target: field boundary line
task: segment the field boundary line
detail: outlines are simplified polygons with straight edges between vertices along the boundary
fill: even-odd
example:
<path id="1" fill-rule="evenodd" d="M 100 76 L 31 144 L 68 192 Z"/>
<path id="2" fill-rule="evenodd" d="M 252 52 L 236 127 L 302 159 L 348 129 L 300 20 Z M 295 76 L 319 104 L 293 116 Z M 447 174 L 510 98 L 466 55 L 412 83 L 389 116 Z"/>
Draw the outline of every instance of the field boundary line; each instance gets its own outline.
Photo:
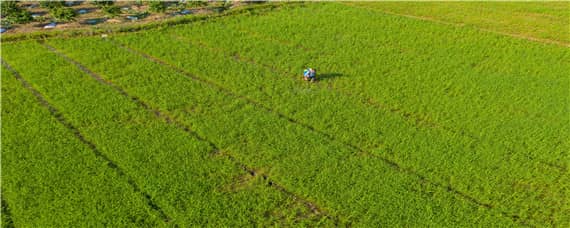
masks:
<path id="1" fill-rule="evenodd" d="M 316 215 L 322 215 L 333 220 L 337 225 L 339 221 L 337 217 L 333 216 L 314 203 L 288 190 L 284 187 L 273 180 L 267 174 L 259 174 L 249 167 L 231 155 L 226 153 L 221 153 L 221 151 L 216 144 L 202 136 L 184 124 L 172 117 L 168 114 L 152 107 L 137 97 L 130 95 L 121 87 L 103 78 L 80 63 L 72 59 L 48 44 L 44 43 L 41 44 L 50 51 L 74 65 L 100 83 L 110 87 L 124 96 L 128 98 L 136 104 L 142 107 L 147 111 L 155 115 L 156 118 L 164 120 L 167 124 L 171 124 L 193 137 L 207 144 L 213 149 L 213 154 L 219 154 L 233 162 L 236 165 L 250 175 L 254 177 L 259 175 L 266 181 L 268 182 L 268 185 L 302 203 Z"/>
<path id="2" fill-rule="evenodd" d="M 254 106 L 289 122 L 300 126 L 325 137 L 329 141 L 338 143 L 356 152 L 356 155 L 361 154 L 379 159 L 397 171 L 416 177 L 424 182 L 428 183 L 445 190 L 465 200 L 483 208 L 492 209 L 498 208 L 495 205 L 482 202 L 475 198 L 455 188 L 448 184 L 444 184 L 430 180 L 416 171 L 402 166 L 396 162 L 382 156 L 373 154 L 364 150 L 357 146 L 340 140 L 336 140 L 336 138 L 328 134 L 309 125 L 300 122 L 268 107 L 259 102 L 245 96 L 236 93 L 212 81 L 199 77 L 165 61 L 141 51 L 133 49 L 123 44 L 116 41 L 110 41 L 119 47 L 131 52 L 139 55 L 151 61 L 167 67 L 187 77 L 211 86 L 223 92 L 232 97 L 248 102 Z M 511 215 L 501 211 L 497 211 L 502 215 L 524 225 L 528 225 L 528 223 L 517 215 Z"/>
<path id="3" fill-rule="evenodd" d="M 95 144 L 85 138 L 81 132 L 64 117 L 62 113 L 47 101 L 44 96 L 27 81 L 14 69 L 4 60 L 2 58 L 1 62 L 7 69 L 13 73 L 16 78 L 20 81 L 23 86 L 37 98 L 41 106 L 44 106 L 58 122 L 68 129 L 78 139 L 89 148 L 93 152 L 95 156 L 107 163 L 107 166 L 116 172 L 120 176 L 126 179 L 127 183 L 132 187 L 134 191 L 142 195 L 147 202 L 147 205 L 153 210 L 157 212 L 162 220 L 167 223 L 171 221 L 170 217 L 153 201 L 151 196 L 140 188 L 133 179 L 124 172 L 117 164 L 98 149 Z"/>
<path id="4" fill-rule="evenodd" d="M 505 149 L 510 154 L 515 154 L 515 150 L 510 147 L 498 142 L 480 137 L 465 129 L 455 129 L 424 118 L 420 117 L 415 113 L 406 111 L 399 108 L 395 108 L 380 102 L 373 98 L 369 97 L 358 97 L 348 91 L 322 87 L 321 85 L 320 88 L 329 90 L 344 95 L 355 98 L 363 98 L 361 99 L 356 99 L 365 106 L 371 106 L 394 114 L 403 118 L 403 119 L 420 127 L 439 129 L 468 138 L 474 141 L 474 143 L 480 144 L 484 142 L 488 143 L 490 145 L 497 145 Z M 296 80 L 288 76 L 293 75 L 295 73 L 285 70 L 279 69 L 273 66 L 257 62 L 251 58 L 247 57 L 242 57 L 239 53 L 229 54 L 230 52 L 222 48 L 211 47 L 203 42 L 195 40 L 189 40 L 178 35 L 170 34 L 174 39 L 207 49 L 217 52 L 228 57 L 232 58 L 236 61 L 267 69 L 274 73 L 283 75 L 288 77 L 292 80 Z M 535 162 L 548 166 L 557 170 L 561 173 L 566 173 L 568 169 L 562 165 L 546 161 L 540 160 L 534 157 L 531 157 L 532 160 L 537 160 Z"/>
<path id="5" fill-rule="evenodd" d="M 1 207 L 1 214 L 7 218 L 6 221 L 0 221 L 2 227 L 11 228 L 16 227 L 12 218 L 13 215 L 12 214 L 9 205 L 5 199 L 4 194 L 0 192 L 0 196 L 1 200 L 0 199 Z M 3 192 L 3 190 L 0 191 L 1 192 Z"/>
<path id="6" fill-rule="evenodd" d="M 461 28 L 465 28 L 467 24 L 461 23 L 449 22 L 428 17 L 397 13 L 390 11 L 376 9 L 344 3 L 339 3 L 347 6 L 355 8 L 368 10 L 389 15 L 404 17 L 412 19 L 426 21 L 434 23 L 452 26 Z M 482 31 L 496 34 L 529 41 L 546 44 L 551 44 L 566 47 L 570 47 L 570 43 L 548 39 L 518 34 L 503 32 L 490 29 L 484 28 L 474 25 L 469 28 L 473 28 Z"/>

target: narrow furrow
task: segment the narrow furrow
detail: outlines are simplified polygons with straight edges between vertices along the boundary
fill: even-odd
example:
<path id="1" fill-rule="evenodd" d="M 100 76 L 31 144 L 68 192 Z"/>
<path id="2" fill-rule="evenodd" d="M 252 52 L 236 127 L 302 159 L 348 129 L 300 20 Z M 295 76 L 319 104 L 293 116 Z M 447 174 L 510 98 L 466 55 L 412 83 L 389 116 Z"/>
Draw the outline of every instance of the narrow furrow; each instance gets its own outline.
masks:
<path id="1" fill-rule="evenodd" d="M 114 40 L 108 40 L 113 44 L 130 52 L 134 53 L 154 62 L 167 67 L 193 80 L 204 83 L 236 99 L 242 100 L 251 104 L 257 108 L 265 111 L 287 121 L 292 124 L 298 125 L 310 131 L 323 136 L 329 141 L 338 143 L 354 151 L 356 155 L 362 155 L 374 157 L 384 162 L 398 172 L 411 176 L 417 177 L 425 182 L 447 191 L 454 195 L 475 205 L 481 207 L 488 209 L 493 209 L 497 208 L 497 205 L 483 202 L 468 194 L 459 190 L 448 184 L 444 184 L 430 180 L 425 176 L 414 170 L 404 167 L 396 162 L 385 157 L 373 154 L 364 150 L 358 146 L 353 144 L 344 142 L 327 133 L 317 129 L 310 125 L 302 123 L 284 114 L 270 108 L 261 103 L 246 96 L 240 95 L 225 87 L 217 83 L 195 75 L 161 59 L 139 50 L 136 50 L 124 44 Z M 501 211 L 501 215 L 510 219 L 523 225 L 528 225 L 528 222 L 516 215 L 512 215 Z M 387 151 L 392 149 L 386 147 Z"/>
<path id="2" fill-rule="evenodd" d="M 142 190 L 131 177 L 130 177 L 112 160 L 104 154 L 99 151 L 95 144 L 85 138 L 82 133 L 65 118 L 59 110 L 58 110 L 46 100 L 44 96 L 28 82 L 14 69 L 5 61 L 1 60 L 3 66 L 7 69 L 12 72 L 16 79 L 21 82 L 23 86 L 37 98 L 41 105 L 48 109 L 52 116 L 53 116 L 70 131 L 73 133 L 76 138 L 89 147 L 94 154 L 99 158 L 105 161 L 110 168 L 116 171 L 118 175 L 126 179 L 130 186 L 131 185 L 135 192 L 140 193 L 146 200 L 149 207 L 158 212 L 161 219 L 168 223 L 171 220 L 169 216 L 164 212 L 162 208 L 155 203 L 150 195 Z"/>
<path id="3" fill-rule="evenodd" d="M 97 81 L 112 88 L 146 110 L 154 114 L 158 118 L 162 119 L 169 124 L 172 124 L 185 132 L 191 136 L 196 138 L 208 144 L 213 149 L 212 154 L 223 156 L 232 161 L 236 165 L 253 177 L 260 176 L 268 183 L 268 185 L 281 192 L 297 200 L 311 210 L 311 212 L 317 215 L 322 215 L 333 220 L 337 224 L 339 223 L 339 219 L 329 213 L 320 207 L 315 203 L 308 200 L 288 190 L 265 174 L 259 174 L 255 172 L 255 170 L 242 163 L 230 154 L 222 153 L 216 144 L 195 132 L 179 121 L 177 121 L 168 113 L 155 109 L 137 97 L 129 94 L 123 89 L 110 81 L 106 80 L 80 63 L 70 58 L 53 47 L 43 42 L 40 42 L 42 45 L 55 54 L 61 57 L 70 63 L 74 65 Z"/>

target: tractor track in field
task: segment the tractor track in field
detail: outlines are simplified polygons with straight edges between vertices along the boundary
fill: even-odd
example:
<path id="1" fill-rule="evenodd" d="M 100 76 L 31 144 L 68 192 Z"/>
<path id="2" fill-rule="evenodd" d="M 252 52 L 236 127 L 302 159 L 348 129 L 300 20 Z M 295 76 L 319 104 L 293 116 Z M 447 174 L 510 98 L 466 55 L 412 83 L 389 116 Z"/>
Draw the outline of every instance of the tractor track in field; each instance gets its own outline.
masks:
<path id="1" fill-rule="evenodd" d="M 508 154 L 516 154 L 515 150 L 500 143 L 498 143 L 488 139 L 483 139 L 468 131 L 462 130 L 457 130 L 420 117 L 416 114 L 405 111 L 401 109 L 388 106 L 369 97 L 362 97 L 366 100 L 356 99 L 366 106 L 370 106 L 389 112 L 393 113 L 414 124 L 421 127 L 422 126 L 435 129 L 440 129 L 447 132 L 465 137 L 473 140 L 475 144 L 480 144 L 483 142 L 487 142 L 492 145 L 498 145 L 504 148 Z M 250 58 L 241 56 L 237 53 L 231 54 L 225 49 L 212 47 L 200 41 L 190 40 L 184 38 L 177 35 L 171 35 L 174 39 L 207 49 L 232 58 L 236 61 L 264 68 L 274 73 L 286 76 L 294 75 L 294 73 L 284 70 L 278 69 L 274 66 L 256 62 L 256 61 Z M 554 163 L 538 160 L 537 162 L 546 166 L 556 169 L 561 173 L 567 173 L 567 167 Z M 357 96 L 349 92 L 336 89 L 327 88 L 321 87 L 321 88 L 330 90 L 350 97 L 357 98 Z M 474 144 L 470 146 L 474 149 Z M 535 160 L 535 157 L 530 159 Z M 293 81 L 295 79 L 290 77 Z"/>
<path id="2" fill-rule="evenodd" d="M 15 227 L 14 223 L 12 219 L 12 214 L 9 206 L 5 199 L 4 195 L 2 194 L 0 194 L 1 212 L 2 216 L 6 218 L 6 220 L 1 222 L 2 227 L 11 228 Z"/>
<path id="3" fill-rule="evenodd" d="M 402 166 L 396 162 L 382 156 L 376 155 L 366 151 L 359 147 L 350 143 L 347 143 L 341 140 L 337 140 L 335 137 L 313 127 L 313 126 L 299 122 L 296 120 L 272 109 L 257 101 L 242 95 L 238 94 L 227 88 L 217 83 L 197 76 L 163 60 L 141 51 L 134 49 L 116 41 L 109 40 L 118 47 L 140 56 L 151 61 L 167 67 L 193 80 L 204 83 L 230 96 L 247 102 L 258 108 L 287 121 L 292 124 L 298 125 L 324 137 L 329 141 L 338 143 L 356 152 L 356 154 L 361 154 L 379 159 L 397 171 L 406 174 L 410 176 L 414 176 L 422 181 L 433 185 L 442 189 L 444 189 L 460 198 L 465 200 L 475 205 L 488 209 L 495 209 L 498 207 L 492 204 L 483 202 L 468 194 L 459 190 L 448 184 L 444 184 L 430 180 L 425 176 L 416 171 Z M 530 226 L 529 223 L 518 215 L 511 215 L 498 209 L 499 214 L 521 224 L 521 225 Z"/>
<path id="4" fill-rule="evenodd" d="M 298 201 L 307 207 L 310 211 L 316 215 L 321 215 L 331 219 L 337 224 L 339 224 L 339 219 L 323 209 L 316 204 L 288 190 L 284 187 L 273 180 L 267 175 L 263 174 L 259 174 L 253 169 L 241 162 L 230 154 L 219 152 L 221 151 L 216 144 L 195 132 L 187 126 L 176 120 L 168 114 L 152 107 L 137 97 L 129 94 L 123 88 L 116 85 L 110 81 L 106 80 L 80 63 L 72 59 L 48 44 L 40 42 L 42 45 L 55 54 L 61 57 L 70 63 L 74 65 L 100 83 L 110 87 L 122 95 L 128 98 L 135 103 L 156 116 L 155 117 L 162 119 L 167 123 L 171 124 L 182 130 L 186 133 L 209 145 L 212 149 L 212 153 L 221 155 L 227 158 L 244 171 L 253 177 L 260 176 L 267 182 L 269 186 Z"/>
<path id="5" fill-rule="evenodd" d="M 78 139 L 90 149 L 95 155 L 97 157 L 106 162 L 108 167 L 115 171 L 120 176 L 126 179 L 127 182 L 133 189 L 144 197 L 148 206 L 153 210 L 157 212 L 162 220 L 167 223 L 171 221 L 170 217 L 153 201 L 151 196 L 140 188 L 132 178 L 123 171 L 117 164 L 98 149 L 95 144 L 85 138 L 81 132 L 64 117 L 62 113 L 47 101 L 44 96 L 27 81 L 14 69 L 6 62 L 2 59 L 2 63 L 8 70 L 12 72 L 16 79 L 19 80 L 24 87 L 35 96 L 43 107 L 47 108 L 53 117 L 70 131 Z"/>

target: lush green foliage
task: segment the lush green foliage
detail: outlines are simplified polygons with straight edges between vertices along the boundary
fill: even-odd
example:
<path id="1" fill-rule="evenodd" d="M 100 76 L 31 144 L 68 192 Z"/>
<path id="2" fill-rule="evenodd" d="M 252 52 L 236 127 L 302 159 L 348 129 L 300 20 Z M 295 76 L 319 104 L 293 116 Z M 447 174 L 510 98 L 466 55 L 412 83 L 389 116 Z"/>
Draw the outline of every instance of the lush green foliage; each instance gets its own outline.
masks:
<path id="1" fill-rule="evenodd" d="M 102 84 L 82 72 L 78 68 L 53 54 L 38 44 L 30 43 L 23 43 L 15 45 L 5 45 L 3 49 L 7 61 L 13 64 L 18 71 L 46 97 L 85 137 L 96 145 L 99 150 L 125 171 L 143 191 L 148 193 L 160 208 L 171 218 L 171 222 L 183 226 L 192 224 L 231 225 L 240 226 L 248 224 L 299 223 L 314 220 L 320 221 L 320 217 L 305 213 L 305 205 L 299 204 L 291 197 L 271 188 L 259 177 L 243 183 L 239 182 L 246 174 L 228 159 L 212 155 L 212 148 L 206 143 L 194 138 L 175 126 L 159 119 L 110 87 Z M 42 64 L 30 63 L 29 59 L 45 59 Z M 19 200 L 14 200 L 11 204 L 20 204 Z M 70 215 L 74 220 L 83 218 Z"/>
<path id="2" fill-rule="evenodd" d="M 101 6 L 101 8 L 102 12 L 109 16 L 113 17 L 119 15 L 121 13 L 121 9 L 117 6 L 113 5 L 103 5 L 105 6 Z"/>
<path id="3" fill-rule="evenodd" d="M 7 16 L 12 13 L 16 12 L 20 10 L 19 6 L 16 4 L 19 2 L 15 1 L 3 1 L 1 2 L 0 15 L 1 13 L 2 17 Z"/>
<path id="4" fill-rule="evenodd" d="M 565 60 L 570 56 L 568 48 L 489 33 L 476 28 L 460 27 L 386 14 L 373 10 L 329 3 L 286 9 L 258 16 L 244 15 L 109 38 L 51 39 L 48 43 L 123 90 L 126 94 L 171 117 L 173 124 L 162 121 L 110 86 L 99 83 L 73 65 L 35 43 L 3 45 L 3 57 L 19 71 L 91 141 L 122 168 L 180 226 L 209 223 L 217 225 L 280 224 L 330 225 L 334 222 L 370 227 L 385 226 L 514 226 L 524 224 L 532 226 L 568 226 L 570 222 L 568 200 L 570 132 L 570 112 L 568 91 L 570 66 Z M 268 177 L 284 189 L 319 206 L 329 216 L 319 216 L 306 212 L 307 208 L 290 196 L 267 186 L 263 179 L 246 180 L 236 161 Z M 305 66 L 316 67 L 321 80 L 313 85 L 299 80 Z M 212 155 L 212 146 L 184 132 L 176 124 L 190 128 L 200 137 L 212 142 L 219 152 L 235 159 Z M 157 58 L 153 61 L 119 46 L 124 45 Z M 10 205 L 20 203 L 15 193 L 9 200 Z"/>
<path id="5" fill-rule="evenodd" d="M 345 74 L 329 82 L 333 88 L 350 92 L 357 87 L 365 97 L 385 104 L 395 110 L 403 110 L 426 122 L 434 122 L 457 131 L 493 141 L 500 137 L 506 146 L 521 151 L 533 151 L 548 150 L 547 154 L 537 152 L 532 156 L 538 156 L 545 161 L 566 166 L 568 145 L 564 139 L 569 137 L 569 130 L 558 127 L 569 123 L 567 117 L 567 91 L 568 77 L 564 77 L 570 67 L 561 60 L 568 56 L 568 49 L 550 45 L 535 44 L 467 29 L 463 29 L 372 13 L 361 10 L 346 10 L 344 15 L 340 15 L 329 8 L 323 8 L 302 10 L 308 15 L 291 15 L 283 22 L 284 14 L 267 17 L 262 20 L 251 20 L 251 25 L 243 21 L 236 23 L 238 29 L 249 29 L 254 34 L 265 33 L 310 48 L 309 52 L 300 51 L 287 58 L 279 58 L 283 52 L 275 48 L 275 52 L 254 60 L 274 65 L 290 72 L 301 67 L 308 55 L 310 63 L 329 72 Z M 359 12 L 362 18 L 354 18 L 328 26 L 318 18 L 345 17 Z M 267 52 L 269 48 L 256 44 L 241 48 L 240 54 Z M 316 25 L 297 28 L 295 18 L 306 18 L 310 15 L 321 15 L 310 19 Z M 360 27 L 357 22 L 364 19 L 388 21 Z M 224 39 L 219 32 L 211 32 L 221 38 L 216 39 L 210 35 L 205 42 L 211 41 L 220 46 Z M 332 37 L 349 28 L 355 33 L 332 39 L 320 39 L 317 37 Z M 425 35 L 420 42 L 409 32 L 419 32 Z M 405 25 L 408 29 L 397 33 L 387 33 Z M 224 30 L 236 30 L 235 26 L 228 26 Z M 387 56 L 384 58 L 370 58 L 366 56 Z M 398 44 L 392 45 L 393 40 L 398 40 Z M 403 79 L 394 75 L 406 75 Z M 369 43 L 378 47 L 372 49 Z M 519 55 L 524 52 L 533 54 Z M 538 133 L 533 129 L 542 129 Z M 272 42 L 274 47 L 280 45 Z"/>
<path id="6" fill-rule="evenodd" d="M 300 125 L 292 123 L 276 115 L 262 110 L 248 102 L 237 100 L 213 87 L 191 81 L 172 70 L 146 60 L 99 39 L 83 39 L 50 42 L 68 53 L 95 71 L 151 105 L 171 113 L 206 137 L 211 139 L 221 148 L 244 162 L 264 172 L 293 191 L 314 198 L 320 204 L 327 205 L 342 215 L 349 215 L 354 218 L 348 218 L 341 216 L 343 221 L 372 226 L 384 224 L 398 224 L 403 220 L 410 224 L 448 224 L 497 223 L 508 222 L 490 213 L 479 211 L 466 201 L 430 183 L 417 184 L 418 178 L 398 171 L 379 159 L 361 154 L 346 147 Z M 231 67 L 225 64 L 213 64 L 210 68 Z M 406 211 L 401 214 L 382 213 L 396 210 Z M 233 69 L 233 79 L 245 68 L 239 70 Z M 191 55 L 193 60 L 186 58 L 185 61 L 198 60 L 203 57 Z M 218 75 L 199 75 L 205 79 L 212 78 Z M 155 51 L 159 50 L 162 45 L 148 47 Z M 477 221 L 472 220 L 474 212 L 481 219 Z M 148 39 L 143 45 L 155 42 L 160 41 Z M 126 66 L 122 68 L 108 67 L 115 64 Z M 249 77 L 265 77 L 258 73 Z M 77 52 L 77 47 L 83 47 L 83 52 Z M 201 59 L 204 63 L 211 64 L 208 59 Z M 110 59 L 104 56 L 115 56 L 120 58 Z M 430 197 L 431 192 L 441 197 Z M 431 213 L 442 215 L 434 218 Z M 414 195 L 418 190 L 421 195 Z M 234 80 L 247 83 L 245 80 Z"/>
<path id="7" fill-rule="evenodd" d="M 164 2 L 160 1 L 150 1 L 149 3 L 148 1 L 149 9 L 152 12 L 162 12 L 166 11 L 166 6 Z"/>
<path id="8" fill-rule="evenodd" d="M 49 12 L 50 12 L 51 16 L 55 18 L 55 20 L 64 22 L 68 21 L 72 21 L 76 17 L 76 13 L 72 8 L 64 7 L 53 7 L 55 8 L 51 8 Z"/>
<path id="9" fill-rule="evenodd" d="M 190 7 L 201 7 L 209 5 L 207 4 L 209 3 L 205 0 L 197 0 L 193 1 L 188 1 L 184 4 Z"/>
<path id="10" fill-rule="evenodd" d="M 105 7 L 111 6 L 115 4 L 113 3 L 116 1 L 110 0 L 92 0 L 92 3 L 97 6 L 102 8 Z"/>
<path id="11" fill-rule="evenodd" d="M 41 107 L 37 99 L 21 85 L 10 72 L 2 67 L 2 191 L 3 201 L 9 201 L 10 213 L 17 215 L 12 217 L 14 224 L 38 227 L 87 226 L 97 224 L 103 224 L 107 226 L 120 226 L 136 224 L 143 225 L 158 225 L 162 223 L 146 204 L 143 196 L 136 192 L 127 183 L 124 177 L 118 175 L 116 171 L 107 166 L 105 161 L 97 157 L 87 145 L 83 144 L 67 129 L 52 116 L 46 107 Z"/>
<path id="12" fill-rule="evenodd" d="M 1 9 L 1 14 L 3 18 L 3 22 L 5 20 L 9 22 L 10 23 L 26 23 L 32 21 L 33 19 L 30 12 L 24 9 L 23 9 L 17 5 L 17 1 L 2 1 L 0 9 Z"/>
<path id="13" fill-rule="evenodd" d="M 507 212 L 512 208 L 529 207 L 529 211 L 537 220 L 547 222 L 551 216 L 560 222 L 567 221 L 563 202 L 568 159 L 567 148 L 568 129 L 558 127 L 568 125 L 568 105 L 566 92 L 568 66 L 560 61 L 568 52 L 563 48 L 526 42 L 479 32 L 420 22 L 414 27 L 415 21 L 370 13 L 355 17 L 362 10 L 351 10 L 340 16 L 334 7 L 299 9 L 297 15 L 287 11 L 262 18 L 234 18 L 218 23 L 184 27 L 173 38 L 162 35 L 143 37 L 139 34 L 129 44 L 212 80 L 219 80 L 220 84 L 237 88 L 237 92 L 262 101 L 283 112 L 288 113 L 341 139 L 372 149 L 379 147 L 378 152 L 436 179 L 456 187 L 488 202 L 495 202 Z M 293 80 L 307 64 L 344 76 L 322 81 L 326 85 L 313 86 L 324 90 L 335 89 L 339 94 L 310 89 L 304 95 L 299 89 L 302 84 Z M 396 28 L 405 25 L 412 31 L 442 31 L 427 38 L 423 46 L 405 45 L 418 41 L 408 33 L 387 35 L 385 31 L 391 25 Z M 474 69 L 464 66 L 466 61 L 481 61 L 480 53 L 465 50 L 464 45 L 441 41 L 447 39 L 457 42 L 460 35 L 467 44 L 488 48 L 485 55 L 484 67 Z M 374 49 L 367 46 L 383 36 L 387 43 L 397 39 L 409 52 L 394 52 L 394 47 L 384 46 Z M 377 17 L 392 19 L 374 29 L 367 25 L 360 30 L 358 21 L 375 21 Z M 370 106 L 369 100 L 382 102 L 387 113 L 362 106 Z M 240 57 L 249 57 L 259 64 L 235 63 L 235 52 Z M 327 39 L 342 31 L 355 31 L 344 39 Z M 464 57 L 456 60 L 448 58 L 450 51 Z M 524 72 L 535 72 L 524 80 L 517 76 Z M 338 20 L 334 23 L 326 22 L 336 16 L 352 20 Z M 514 110 L 525 110 L 516 118 L 510 118 Z M 297 26 L 309 19 L 316 26 Z M 527 118 L 530 113 L 539 116 L 550 115 L 555 117 Z M 377 60 L 358 56 L 387 56 Z M 530 52 L 537 54 L 519 56 L 513 53 Z M 276 68 L 285 73 L 272 73 L 270 68 Z M 290 40 L 292 45 L 284 44 L 278 40 Z M 298 45 L 309 46 L 309 51 L 302 50 Z M 515 194 L 525 195 L 517 198 L 505 198 Z M 298 96 L 308 97 L 304 100 L 290 99 Z M 536 187 L 525 189 L 520 186 L 528 184 Z M 456 35 L 446 39 L 439 34 Z M 255 35 L 271 33 L 269 38 Z M 210 48 L 197 45 L 198 42 L 207 44 Z M 513 91 L 513 82 L 521 88 Z M 355 36 L 363 43 L 353 43 Z M 397 116 L 383 120 L 380 116 Z M 410 128 L 418 122 L 420 129 Z M 361 90 L 360 94 L 354 94 L 354 88 Z M 386 59 L 399 59 L 391 64 Z M 378 77 L 374 75 L 393 75 L 390 77 Z M 392 76 L 406 74 L 409 78 Z M 490 42 L 505 43 L 490 46 Z M 335 115 L 330 116 L 330 110 L 335 110 Z M 347 99 L 345 95 L 350 95 L 355 99 Z M 184 40 L 195 42 L 180 42 L 180 37 Z M 547 208 L 559 208 L 551 212 Z M 537 199 L 532 204 L 529 198 Z"/>
<path id="14" fill-rule="evenodd" d="M 64 7 L 65 7 L 65 3 L 64 1 L 54 0 L 45 0 L 40 2 L 40 7 L 50 9 L 50 10 L 55 8 Z"/>

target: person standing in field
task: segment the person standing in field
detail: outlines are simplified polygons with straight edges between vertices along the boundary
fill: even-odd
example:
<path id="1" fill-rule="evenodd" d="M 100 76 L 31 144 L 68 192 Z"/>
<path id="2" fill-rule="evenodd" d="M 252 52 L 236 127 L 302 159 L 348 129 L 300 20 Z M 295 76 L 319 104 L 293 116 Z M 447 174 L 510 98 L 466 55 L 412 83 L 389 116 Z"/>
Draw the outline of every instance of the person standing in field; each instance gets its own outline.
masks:
<path id="1" fill-rule="evenodd" d="M 312 68 L 308 68 L 304 70 L 303 77 L 305 81 L 309 81 L 313 82 L 316 81 L 316 70 Z"/>

